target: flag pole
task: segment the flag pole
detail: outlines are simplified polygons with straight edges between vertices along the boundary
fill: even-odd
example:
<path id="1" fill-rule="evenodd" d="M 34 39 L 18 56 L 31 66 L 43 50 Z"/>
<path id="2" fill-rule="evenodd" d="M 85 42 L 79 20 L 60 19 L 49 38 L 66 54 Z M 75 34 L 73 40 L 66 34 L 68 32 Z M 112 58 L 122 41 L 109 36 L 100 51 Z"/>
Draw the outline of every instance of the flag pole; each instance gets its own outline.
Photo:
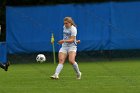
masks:
<path id="1" fill-rule="evenodd" d="M 56 64 L 56 62 L 55 51 L 54 40 L 55 42 L 54 35 L 52 32 L 51 41 L 53 49 L 53 56 L 54 64 Z"/>

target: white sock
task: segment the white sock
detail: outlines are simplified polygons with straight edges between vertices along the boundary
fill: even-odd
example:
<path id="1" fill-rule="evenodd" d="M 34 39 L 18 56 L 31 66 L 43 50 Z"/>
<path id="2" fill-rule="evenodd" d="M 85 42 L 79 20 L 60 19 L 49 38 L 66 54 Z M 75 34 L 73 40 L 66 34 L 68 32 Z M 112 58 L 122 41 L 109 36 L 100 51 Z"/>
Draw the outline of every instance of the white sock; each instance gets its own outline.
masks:
<path id="1" fill-rule="evenodd" d="M 76 61 L 73 65 L 73 67 L 76 73 L 79 74 L 80 72 L 77 62 Z"/>
<path id="2" fill-rule="evenodd" d="M 58 76 L 61 71 L 63 67 L 63 64 L 58 64 L 58 65 L 55 72 L 56 76 L 57 74 Z"/>

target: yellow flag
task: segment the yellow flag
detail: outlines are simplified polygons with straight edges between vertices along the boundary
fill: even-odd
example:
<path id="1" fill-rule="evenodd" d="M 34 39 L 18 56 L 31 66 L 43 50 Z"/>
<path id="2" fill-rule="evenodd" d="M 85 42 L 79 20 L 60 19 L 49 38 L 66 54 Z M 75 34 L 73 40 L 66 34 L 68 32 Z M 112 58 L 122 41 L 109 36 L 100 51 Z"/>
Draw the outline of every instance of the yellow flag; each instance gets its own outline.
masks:
<path id="1" fill-rule="evenodd" d="M 54 40 L 55 42 L 54 37 L 53 32 L 51 38 L 51 43 L 54 44 Z"/>

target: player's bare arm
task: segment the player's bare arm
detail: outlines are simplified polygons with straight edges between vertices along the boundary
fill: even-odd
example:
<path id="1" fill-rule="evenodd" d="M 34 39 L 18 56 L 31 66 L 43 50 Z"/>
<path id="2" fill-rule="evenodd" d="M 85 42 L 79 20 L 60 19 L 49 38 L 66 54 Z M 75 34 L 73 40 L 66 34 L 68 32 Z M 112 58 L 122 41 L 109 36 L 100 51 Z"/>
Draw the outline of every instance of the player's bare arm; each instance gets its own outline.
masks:
<path id="1" fill-rule="evenodd" d="M 75 38 L 75 36 L 71 36 L 70 39 L 66 40 L 62 40 L 58 41 L 59 44 L 63 44 L 64 42 L 69 43 L 70 43 L 74 42 Z"/>

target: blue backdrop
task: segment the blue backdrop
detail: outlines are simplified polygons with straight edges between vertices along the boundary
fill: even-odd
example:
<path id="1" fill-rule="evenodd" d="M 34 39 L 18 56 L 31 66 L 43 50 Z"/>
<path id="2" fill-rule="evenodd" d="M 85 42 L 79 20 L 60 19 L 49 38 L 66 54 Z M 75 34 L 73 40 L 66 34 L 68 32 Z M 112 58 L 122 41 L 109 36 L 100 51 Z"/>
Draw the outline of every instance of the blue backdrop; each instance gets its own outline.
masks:
<path id="1" fill-rule="evenodd" d="M 37 52 L 52 51 L 52 47 L 50 43 L 51 33 L 53 32 L 55 36 L 55 43 L 56 51 L 58 51 L 60 47 L 56 42 L 61 39 L 62 39 L 63 23 L 63 18 L 66 16 L 71 16 L 74 20 L 78 27 L 78 34 L 77 39 L 81 39 L 81 44 L 78 45 L 78 51 L 102 50 L 127 49 L 140 49 L 140 11 L 139 12 L 140 6 L 140 2 L 125 2 L 121 3 L 111 2 L 107 2 L 107 3 L 85 4 L 73 4 L 59 5 L 41 6 L 21 7 L 17 7 L 7 6 L 6 9 L 6 19 L 7 27 L 6 25 L 7 33 L 7 38 L 8 52 L 11 53 L 24 53 Z"/>
<path id="2" fill-rule="evenodd" d="M 4 64 L 7 62 L 7 47 L 6 42 L 0 42 L 0 62 Z"/>

